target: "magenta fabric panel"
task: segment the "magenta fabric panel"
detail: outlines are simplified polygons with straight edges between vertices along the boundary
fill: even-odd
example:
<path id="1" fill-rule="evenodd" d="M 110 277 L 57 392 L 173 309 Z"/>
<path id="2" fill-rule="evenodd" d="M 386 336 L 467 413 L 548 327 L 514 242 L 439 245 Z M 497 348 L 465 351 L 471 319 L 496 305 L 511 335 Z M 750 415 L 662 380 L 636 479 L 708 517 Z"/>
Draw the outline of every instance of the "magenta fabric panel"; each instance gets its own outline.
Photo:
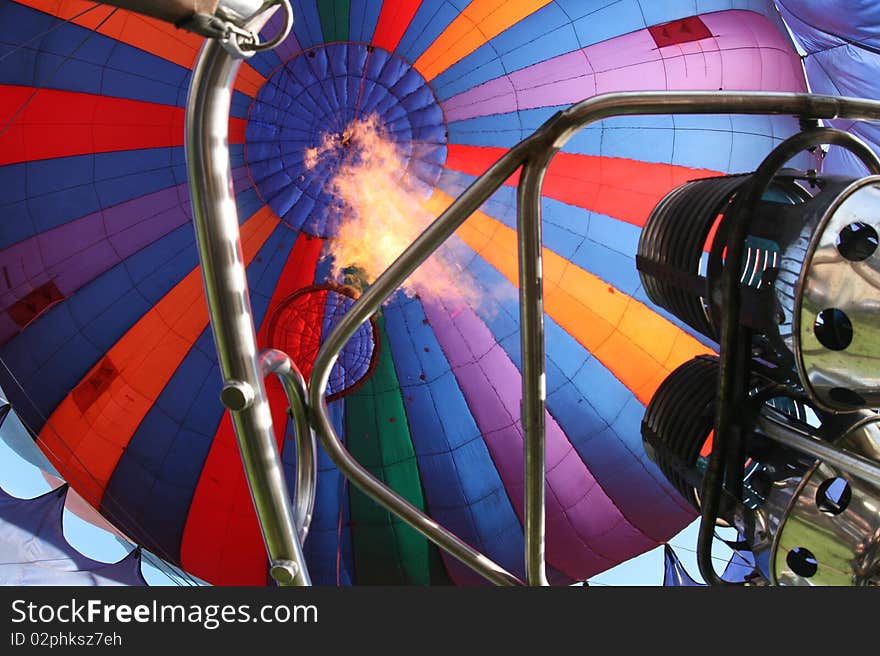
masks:
<path id="1" fill-rule="evenodd" d="M 701 19 L 713 34 L 711 38 L 658 48 L 649 30 L 640 30 L 553 58 L 500 77 L 446 100 L 442 105 L 448 121 L 457 121 L 480 116 L 548 106 L 569 104 L 603 93 L 631 90 L 714 90 L 805 91 L 805 86 L 799 58 L 788 42 L 765 17 L 749 11 L 726 11 L 702 15 Z"/>

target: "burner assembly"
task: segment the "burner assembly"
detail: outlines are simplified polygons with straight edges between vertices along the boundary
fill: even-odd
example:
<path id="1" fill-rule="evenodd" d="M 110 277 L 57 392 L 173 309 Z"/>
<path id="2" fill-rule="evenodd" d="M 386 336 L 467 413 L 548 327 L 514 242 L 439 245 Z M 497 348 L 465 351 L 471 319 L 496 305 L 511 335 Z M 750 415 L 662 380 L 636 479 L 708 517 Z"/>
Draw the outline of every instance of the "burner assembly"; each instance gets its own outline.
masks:
<path id="1" fill-rule="evenodd" d="M 752 552 L 756 566 L 750 582 L 789 585 L 877 585 L 880 581 L 880 404 L 880 254 L 877 249 L 880 224 L 880 165 L 870 149 L 847 133 L 815 127 L 783 141 L 752 174 L 724 176 L 687 182 L 665 196 L 651 214 L 639 241 L 637 263 L 644 288 L 652 301 L 720 346 L 719 358 L 702 356 L 680 366 L 663 383 L 649 403 L 641 429 L 648 454 L 683 497 L 702 513 L 700 566 L 707 581 L 719 583 L 706 553 L 715 524 L 734 526 L 742 537 L 738 547 Z M 782 168 L 795 154 L 822 144 L 842 146 L 859 158 L 873 175 L 859 178 Z"/>

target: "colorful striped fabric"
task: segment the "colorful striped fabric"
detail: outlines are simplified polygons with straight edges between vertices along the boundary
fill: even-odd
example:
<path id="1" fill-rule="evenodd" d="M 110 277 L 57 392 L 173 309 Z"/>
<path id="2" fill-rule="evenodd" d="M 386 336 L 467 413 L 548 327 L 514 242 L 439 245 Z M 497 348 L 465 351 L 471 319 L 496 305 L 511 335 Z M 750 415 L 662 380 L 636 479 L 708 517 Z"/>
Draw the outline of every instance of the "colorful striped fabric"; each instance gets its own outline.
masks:
<path id="1" fill-rule="evenodd" d="M 222 384 L 201 285 L 182 147 L 185 94 L 201 39 L 153 20 L 81 0 L 6 0 L 0 4 L 0 347 L 2 388 L 61 475 L 125 533 L 160 556 L 215 584 L 265 584 L 268 564 L 229 421 L 217 397 Z M 229 142 L 248 278 L 261 346 L 283 346 L 305 371 L 340 316 L 375 275 L 339 253 L 383 250 L 386 239 L 409 240 L 506 151 L 564 106 L 599 93 L 626 90 L 806 90 L 801 63 L 772 3 L 760 0 L 294 0 L 295 30 L 277 50 L 258 54 L 242 66 L 233 92 Z M 714 346 L 650 303 L 639 283 L 634 261 L 639 232 L 652 208 L 667 191 L 692 178 L 751 170 L 776 143 L 799 129 L 792 117 L 658 116 L 612 119 L 579 132 L 555 159 L 544 184 L 547 353 L 547 560 L 552 582 L 580 581 L 665 542 L 695 517 L 644 453 L 639 429 L 645 405 L 670 370 Z M 453 237 L 428 277 L 392 297 L 342 354 L 332 376 L 332 418 L 351 451 L 377 477 L 477 548 L 517 574 L 523 575 L 523 471 L 514 176 Z M 322 451 L 315 518 L 305 549 L 313 579 L 320 584 L 479 584 L 481 579 L 349 486 Z M 363 129 L 368 122 L 396 155 L 392 183 L 376 195 L 368 234 L 356 234 L 345 194 L 369 194 L 361 178 L 339 178 L 352 162 L 370 170 Z M 268 388 L 285 470 L 293 482 L 295 451 L 282 390 L 271 382 Z M 281 19 L 276 15 L 264 29 L 271 35 Z"/>

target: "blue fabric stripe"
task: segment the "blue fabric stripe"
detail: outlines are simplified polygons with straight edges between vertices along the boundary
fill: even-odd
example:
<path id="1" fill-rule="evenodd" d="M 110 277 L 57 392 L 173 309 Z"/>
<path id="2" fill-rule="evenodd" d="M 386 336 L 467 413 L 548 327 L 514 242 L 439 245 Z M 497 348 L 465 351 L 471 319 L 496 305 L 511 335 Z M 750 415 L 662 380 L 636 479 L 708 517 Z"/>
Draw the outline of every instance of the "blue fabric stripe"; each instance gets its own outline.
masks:
<path id="1" fill-rule="evenodd" d="M 734 173 L 754 170 L 766 154 L 783 139 L 799 131 L 798 123 L 794 118 L 786 116 L 767 116 L 674 115 L 668 116 L 622 117 L 591 125 L 577 132 L 565 146 L 563 152 L 628 159 Z M 510 147 L 535 131 L 563 106 L 549 107 L 473 118 L 449 123 L 449 143 L 486 147 Z M 809 166 L 807 157 L 799 157 L 792 165 Z"/>
<path id="2" fill-rule="evenodd" d="M 79 382 L 88 370 L 100 360 L 113 343 L 188 272 L 196 265 L 196 257 L 191 226 L 184 225 L 103 274 L 79 290 L 70 298 L 52 308 L 29 325 L 27 330 L 10 340 L 0 351 L 4 360 L 30 394 L 36 409 L 19 396 L 16 408 L 29 425 L 37 431 L 42 427 L 44 419 Z M 3 386 L 11 398 L 19 391 L 5 382 Z"/>
<path id="3" fill-rule="evenodd" d="M 254 99 L 239 91 L 233 90 L 230 108 L 230 115 L 236 118 L 247 119 L 250 106 Z"/>
<path id="4" fill-rule="evenodd" d="M 314 0 L 292 0 L 291 4 L 293 9 L 295 18 L 294 23 L 293 30 L 300 46 L 304 50 L 324 43 L 324 39 L 317 4 Z"/>
<path id="5" fill-rule="evenodd" d="M 731 9 L 751 9 L 768 16 L 772 15 L 769 2 L 758 0 L 713 0 L 696 3 L 692 0 L 673 0 L 669 2 L 638 2 L 634 0 L 624 0 L 596 8 L 580 0 L 553 2 L 515 24 L 455 64 L 433 81 L 439 99 L 443 100 L 493 79 L 566 53 L 658 24 L 694 15 Z"/>
<path id="6" fill-rule="evenodd" d="M 245 165 L 244 152 L 244 144 L 229 144 L 230 156 L 230 164 L 233 169 L 241 167 Z M 184 165 L 184 172 L 185 170 L 185 163 Z"/>
<path id="7" fill-rule="evenodd" d="M 5 57 L 0 72 L 0 83 L 33 86 L 124 98 L 171 105 L 182 105 L 191 71 L 169 61 L 71 23 L 65 24 L 59 19 L 13 2 L 5 2 L 0 8 L 0 57 Z M 22 45 L 53 27 L 57 28 L 27 45 Z"/>
<path id="8" fill-rule="evenodd" d="M 5 57 L 0 72 L 0 84 L 20 85 L 98 95 L 181 107 L 185 106 L 191 71 L 167 60 L 71 23 L 63 24 L 60 20 L 24 6 L 9 2 L 0 7 L 0 57 Z M 251 98 L 234 90 L 230 115 L 245 119 Z M 22 45 L 50 28 L 50 33 L 29 45 Z"/>
<path id="9" fill-rule="evenodd" d="M 436 77 L 432 84 L 441 101 L 493 79 L 548 59 L 579 49 L 580 45 L 569 18 L 555 3 L 551 3 L 515 24 L 464 58 Z"/>
<path id="10" fill-rule="evenodd" d="M 0 206 L 3 220 L 0 224 L 0 248 L 4 248 L 50 229 L 100 210 L 187 181 L 183 148 L 157 148 L 150 149 L 69 157 L 16 164 L 0 167 L 0 187 L 5 191 Z"/>
<path id="11" fill-rule="evenodd" d="M 383 0 L 351 0 L 349 14 L 349 40 L 355 42 L 360 42 L 371 43 L 383 4 Z"/>
<path id="12" fill-rule="evenodd" d="M 395 52 L 410 63 L 414 63 L 470 2 L 470 0 L 423 0 L 406 30 Z"/>
<path id="13" fill-rule="evenodd" d="M 805 64 L 812 92 L 840 96 L 849 96 L 876 99 L 880 96 L 880 84 L 877 80 L 877 71 L 880 66 L 880 55 L 866 50 L 857 50 L 849 46 L 839 46 L 826 51 L 816 53 L 806 57 Z M 840 148 L 831 148 L 823 161 L 823 171 L 852 175 L 864 175 L 866 171 L 860 161 L 850 151 Z M 854 122 L 841 120 L 829 122 L 835 127 L 846 130 L 867 142 L 870 147 L 876 151 L 880 150 L 880 126 L 866 122 Z"/>
<path id="14" fill-rule="evenodd" d="M 311 528 L 304 549 L 313 582 L 317 585 L 337 585 L 337 552 L 340 557 L 338 582 L 342 585 L 351 585 L 353 581 L 353 561 L 348 485 L 340 472 L 329 458 L 323 448 L 318 445 L 318 480 L 314 514 Z M 345 444 L 345 411 L 344 398 L 327 405 L 337 433 Z M 318 283 L 332 280 L 331 275 L 332 263 L 326 243 L 316 267 L 314 280 Z M 289 441 L 285 441 L 282 457 L 289 482 L 295 480 L 295 445 Z M 341 535 L 339 525 L 341 511 L 342 515 Z"/>
<path id="15" fill-rule="evenodd" d="M 551 199 L 544 198 L 544 245 L 551 250 L 644 304 L 710 348 L 717 348 L 716 344 L 649 300 L 641 285 L 635 261 L 640 231 L 638 227 L 604 215 Z M 506 187 L 497 191 L 484 206 L 484 211 L 512 229 L 516 227 L 515 202 L 515 189 Z M 472 177 L 447 170 L 437 186 L 447 194 L 457 196 L 473 181 Z"/>
<path id="16" fill-rule="evenodd" d="M 353 584 L 353 556 L 347 483 L 339 470 L 329 458 L 323 448 L 318 446 L 318 480 L 314 515 L 308 537 L 303 548 L 314 585 L 339 585 L 347 586 Z M 345 441 L 345 426 L 344 399 L 329 404 L 330 416 L 338 435 Z M 295 448 L 288 440 L 283 455 L 288 482 L 295 480 Z M 337 578 L 337 553 L 339 557 L 339 570 Z M 340 531 L 340 512 L 342 525 Z"/>
<path id="17" fill-rule="evenodd" d="M 753 11 L 772 18 L 776 11 L 767 0 L 692 0 L 672 0 L 668 2 L 646 2 L 642 0 L 622 0 L 618 2 L 609 2 L 598 8 L 581 0 L 554 0 L 572 19 L 581 47 L 585 47 L 618 36 L 683 17 L 731 9 L 740 9 Z"/>
<path id="18" fill-rule="evenodd" d="M 384 309 L 385 325 L 401 387 L 429 515 L 504 566 L 512 571 L 522 573 L 523 534 L 520 523 L 448 362 L 427 320 L 420 302 L 399 294 Z"/>
<path id="19" fill-rule="evenodd" d="M 283 63 L 275 50 L 261 51 L 257 53 L 252 57 L 247 60 L 247 63 L 264 77 L 268 78 L 275 69 Z M 261 34 L 261 38 L 271 37 L 276 35 Z"/>
<path id="20" fill-rule="evenodd" d="M 40 430 L 46 418 L 120 337 L 173 287 L 198 264 L 192 227 L 186 223 L 100 275 L 63 302 L 52 307 L 1 348 L 0 355 L 30 395 L 31 403 L 8 378 L 5 368 L 0 370 L 10 400 L 15 397 L 17 410 L 33 430 Z M 237 197 L 241 220 L 245 220 L 261 203 L 252 190 L 248 190 Z"/>
<path id="21" fill-rule="evenodd" d="M 655 539 L 663 539 L 663 526 L 669 523 L 670 517 L 684 518 L 691 512 L 643 451 L 640 428 L 644 407 L 620 381 L 550 317 L 545 317 L 547 365 L 547 407 L 606 493 L 633 524 Z M 456 260 L 466 266 L 466 283 L 475 290 L 480 301 L 474 309 L 518 368 L 522 369 L 518 327 L 518 296 L 514 287 L 504 276 L 464 244 L 458 243 Z"/>

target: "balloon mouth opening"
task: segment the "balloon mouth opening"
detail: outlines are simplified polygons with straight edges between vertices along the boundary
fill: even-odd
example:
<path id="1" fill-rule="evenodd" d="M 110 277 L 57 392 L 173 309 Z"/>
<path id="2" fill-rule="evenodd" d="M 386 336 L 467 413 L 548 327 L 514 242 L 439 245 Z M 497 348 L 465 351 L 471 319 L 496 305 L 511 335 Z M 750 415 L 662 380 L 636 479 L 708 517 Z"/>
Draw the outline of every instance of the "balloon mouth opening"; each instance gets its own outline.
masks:
<path id="1" fill-rule="evenodd" d="M 283 300 L 273 312 L 268 324 L 267 341 L 270 347 L 284 352 L 291 358 L 306 380 L 310 378 L 316 358 L 323 344 L 357 299 L 357 293 L 351 287 L 328 283 L 308 287 L 300 290 Z M 343 348 L 331 372 L 326 392 L 328 402 L 344 397 L 357 391 L 370 377 L 377 364 L 380 346 L 377 322 L 374 316 L 359 328 Z"/>

